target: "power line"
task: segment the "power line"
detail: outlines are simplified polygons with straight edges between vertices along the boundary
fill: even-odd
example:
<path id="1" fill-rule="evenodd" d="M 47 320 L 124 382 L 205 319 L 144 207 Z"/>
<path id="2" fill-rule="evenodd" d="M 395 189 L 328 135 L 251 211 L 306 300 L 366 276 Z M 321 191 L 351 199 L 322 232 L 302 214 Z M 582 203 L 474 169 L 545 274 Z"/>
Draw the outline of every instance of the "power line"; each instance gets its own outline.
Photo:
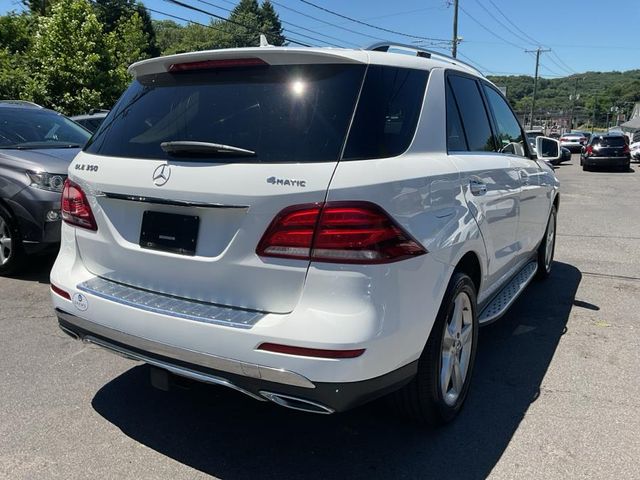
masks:
<path id="1" fill-rule="evenodd" d="M 519 26 L 503 13 L 502 9 L 495 4 L 492 0 L 488 0 L 491 4 L 502 17 L 509 22 L 511 22 L 514 28 L 523 34 L 523 35 L 530 40 L 524 43 L 530 43 L 534 45 L 541 45 L 537 40 L 530 36 L 524 31 L 518 27 Z"/>
<path id="2" fill-rule="evenodd" d="M 493 0 L 488 0 L 498 13 L 518 31 L 523 35 L 518 37 L 522 39 L 525 37 L 531 41 L 533 45 L 541 45 L 549 49 L 549 45 L 544 45 L 531 36 L 517 25 L 517 22 L 513 22 L 502 10 L 502 9 L 495 4 Z M 558 64 L 551 59 L 553 63 L 557 65 L 560 68 L 572 74 L 577 73 L 573 69 L 562 60 L 555 52 L 551 52 L 552 56 L 554 56 L 564 67 Z"/>
<path id="3" fill-rule="evenodd" d="M 516 48 L 520 50 L 525 50 L 522 46 L 516 44 L 506 39 L 484 25 L 484 24 L 477 20 L 470 14 L 461 6 L 459 6 L 460 10 L 469 18 L 489 33 L 503 42 Z"/>
<path id="4" fill-rule="evenodd" d="M 260 32 L 253 28 L 243 24 L 240 22 L 226 18 L 208 11 L 199 8 L 182 2 L 178 0 L 162 0 L 168 3 L 180 6 L 187 9 L 208 15 L 212 17 L 244 28 L 257 34 L 262 33 L 268 34 L 271 33 L 276 33 L 274 32 Z M 282 37 L 286 40 L 303 46 L 311 47 L 312 46 L 285 36 Z"/>
<path id="5" fill-rule="evenodd" d="M 326 12 L 333 15 L 371 28 L 406 37 L 415 39 L 433 41 L 448 41 L 444 39 L 433 38 L 409 34 L 377 26 L 339 13 L 321 6 L 315 4 L 307 0 L 300 0 L 301 2 L 311 6 L 315 8 Z"/>
<path id="6" fill-rule="evenodd" d="M 297 28 L 313 33 L 313 34 L 328 38 L 340 42 L 344 42 L 344 40 L 321 33 L 307 28 L 284 20 L 279 20 L 283 24 L 290 25 Z M 289 29 L 290 32 L 303 37 L 337 47 L 341 47 L 344 45 L 339 45 L 320 39 L 309 36 L 293 30 Z M 195 0 L 202 3 L 227 12 L 232 13 L 234 10 L 230 9 L 216 5 L 205 0 Z M 345 43 L 351 43 L 350 41 Z"/>
<path id="7" fill-rule="evenodd" d="M 528 40 L 522 36 L 515 32 L 506 24 L 492 14 L 490 10 L 485 7 L 479 0 L 476 0 L 476 3 L 495 21 L 514 36 L 520 40 L 525 42 L 526 44 L 539 45 L 539 43 L 537 42 L 532 43 Z M 508 18 L 507 21 L 511 21 Z"/>
<path id="8" fill-rule="evenodd" d="M 171 14 L 148 7 L 144 7 L 148 10 L 154 13 L 185 22 L 190 23 L 221 32 L 226 32 L 222 29 L 214 26 L 201 23 L 194 20 L 189 19 L 172 14 Z M 309 46 L 309 45 L 302 43 L 296 41 L 290 38 L 288 40 L 293 43 L 303 46 Z"/>
<path id="9" fill-rule="evenodd" d="M 271 4 L 272 3 L 280 7 L 293 12 L 300 15 L 317 21 L 332 27 L 336 28 L 368 38 L 380 41 L 384 41 L 388 39 L 374 36 L 353 30 L 349 28 L 345 27 L 323 20 L 290 7 L 284 5 L 274 0 L 271 0 Z"/>

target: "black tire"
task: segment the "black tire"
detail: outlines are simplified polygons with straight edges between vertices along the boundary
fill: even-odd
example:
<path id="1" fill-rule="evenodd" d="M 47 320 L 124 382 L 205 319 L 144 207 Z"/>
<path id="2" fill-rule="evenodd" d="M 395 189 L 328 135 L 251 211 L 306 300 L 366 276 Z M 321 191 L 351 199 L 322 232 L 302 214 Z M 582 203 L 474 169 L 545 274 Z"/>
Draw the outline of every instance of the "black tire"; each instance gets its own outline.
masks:
<path id="1" fill-rule="evenodd" d="M 419 360 L 417 374 L 411 382 L 392 395 L 397 410 L 405 416 L 420 423 L 435 426 L 446 424 L 454 419 L 461 409 L 467 396 L 472 376 L 478 341 L 478 326 L 475 285 L 469 276 L 460 272 L 455 272 L 450 281 L 448 286 L 428 340 Z M 454 402 L 445 400 L 445 394 L 440 384 L 440 374 L 442 366 L 443 346 L 445 331 L 451 321 L 454 310 L 455 300 L 462 293 L 466 294 L 470 302 L 472 331 L 471 336 L 470 356 L 462 388 Z M 461 356 L 463 350 L 459 349 L 455 355 Z"/>
<path id="2" fill-rule="evenodd" d="M 538 248 L 537 255 L 538 270 L 536 274 L 538 279 L 545 279 L 550 275 L 552 268 L 555 249 L 557 218 L 557 213 L 555 205 L 552 206 L 544 236 Z M 550 256 L 550 261 L 547 263 L 547 245 L 550 240 L 552 241 Z M 552 237 L 549 236 L 549 229 L 553 226 Z"/>
<path id="3" fill-rule="evenodd" d="M 582 168 L 583 171 L 589 171 L 590 169 L 590 167 L 583 163 Z"/>
<path id="4" fill-rule="evenodd" d="M 17 224 L 9 212 L 0 204 L 0 246 L 3 250 L 0 256 L 0 276 L 9 275 L 16 273 L 20 270 L 23 265 L 25 256 Z M 11 238 L 8 247 L 2 243 L 3 238 Z"/>

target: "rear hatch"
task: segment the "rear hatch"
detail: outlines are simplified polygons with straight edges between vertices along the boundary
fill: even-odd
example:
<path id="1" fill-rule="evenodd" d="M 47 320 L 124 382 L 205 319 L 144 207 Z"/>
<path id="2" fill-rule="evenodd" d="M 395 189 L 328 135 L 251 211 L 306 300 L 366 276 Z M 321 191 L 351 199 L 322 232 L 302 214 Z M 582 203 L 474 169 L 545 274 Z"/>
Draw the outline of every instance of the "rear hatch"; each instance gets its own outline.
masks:
<path id="1" fill-rule="evenodd" d="M 622 136 L 617 136 L 613 137 L 596 137 L 591 144 L 592 151 L 591 156 L 607 157 L 622 157 L 626 155 L 625 149 L 626 143 Z"/>
<path id="2" fill-rule="evenodd" d="M 140 288 L 206 302 L 284 314 L 292 310 L 300 296 L 309 262 L 298 260 L 258 257 L 255 253 L 259 241 L 278 212 L 291 205 L 322 202 L 342 150 L 366 70 L 365 62 L 326 54 L 270 52 L 261 54 L 243 51 L 230 58 L 209 53 L 208 59 L 181 56 L 168 60 L 155 72 L 150 64 L 142 64 L 137 77 L 70 168 L 71 177 L 87 191 L 98 227 L 97 233 L 77 228 L 77 245 L 86 268 L 94 274 Z"/>

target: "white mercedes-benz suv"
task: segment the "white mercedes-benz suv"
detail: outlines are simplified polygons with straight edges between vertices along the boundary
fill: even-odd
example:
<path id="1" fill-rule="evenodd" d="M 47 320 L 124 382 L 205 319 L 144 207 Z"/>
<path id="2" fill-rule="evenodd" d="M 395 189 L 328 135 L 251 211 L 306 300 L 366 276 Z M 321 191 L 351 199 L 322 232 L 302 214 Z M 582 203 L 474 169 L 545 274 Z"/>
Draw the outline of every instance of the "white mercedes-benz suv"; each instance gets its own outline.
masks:
<path id="1" fill-rule="evenodd" d="M 152 365 L 152 379 L 164 385 L 173 374 L 229 387 L 257 399 L 319 414 L 342 411 L 386 394 L 397 395 L 401 407 L 416 420 L 438 425 L 454 418 L 467 396 L 476 352 L 479 326 L 499 318 L 535 276 L 548 276 L 553 258 L 560 185 L 546 162 L 560 156 L 558 141 L 540 137 L 534 158 L 522 128 L 500 91 L 471 66 L 432 52 L 409 50 L 384 44 L 365 50 L 260 47 L 188 53 L 142 61 L 129 67 L 134 80 L 70 168 L 62 199 L 62 246 L 51 274 L 52 299 L 61 329 L 72 336 Z"/>

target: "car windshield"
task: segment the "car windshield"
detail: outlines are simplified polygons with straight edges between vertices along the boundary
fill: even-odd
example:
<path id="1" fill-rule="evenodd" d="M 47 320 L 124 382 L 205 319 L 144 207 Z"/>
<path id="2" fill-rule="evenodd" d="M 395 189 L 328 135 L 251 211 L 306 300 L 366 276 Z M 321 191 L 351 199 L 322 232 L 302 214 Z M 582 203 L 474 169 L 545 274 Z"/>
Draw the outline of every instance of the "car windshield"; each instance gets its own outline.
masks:
<path id="1" fill-rule="evenodd" d="M 0 113 L 0 148 L 7 149 L 36 149 L 59 148 L 81 147 L 86 143 L 90 136 L 89 132 L 62 115 L 47 110 L 33 109 L 9 109 L 1 108 Z"/>

